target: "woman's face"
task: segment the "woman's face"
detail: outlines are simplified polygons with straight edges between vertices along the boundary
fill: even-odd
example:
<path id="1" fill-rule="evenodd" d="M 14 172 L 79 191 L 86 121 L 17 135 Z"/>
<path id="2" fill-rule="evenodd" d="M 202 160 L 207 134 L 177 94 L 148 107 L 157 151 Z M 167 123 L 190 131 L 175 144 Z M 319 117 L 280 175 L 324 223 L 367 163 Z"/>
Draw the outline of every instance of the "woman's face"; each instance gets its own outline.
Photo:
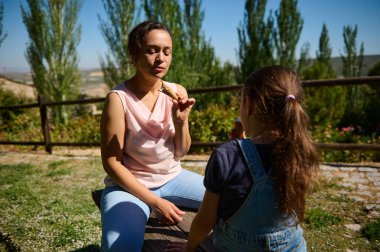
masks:
<path id="1" fill-rule="evenodd" d="M 167 72 L 170 66 L 172 58 L 172 40 L 168 32 L 161 30 L 156 29 L 149 32 L 146 37 L 146 41 L 142 48 L 140 53 L 136 62 L 136 68 L 138 72 L 147 78 L 152 77 L 162 78 Z"/>

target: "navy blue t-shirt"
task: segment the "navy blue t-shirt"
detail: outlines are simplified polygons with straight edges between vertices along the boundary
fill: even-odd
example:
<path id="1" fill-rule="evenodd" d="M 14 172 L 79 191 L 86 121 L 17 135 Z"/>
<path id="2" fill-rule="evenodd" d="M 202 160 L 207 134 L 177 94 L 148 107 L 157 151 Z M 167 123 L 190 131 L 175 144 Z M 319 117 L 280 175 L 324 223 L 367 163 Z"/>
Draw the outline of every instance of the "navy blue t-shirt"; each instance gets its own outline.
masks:
<path id="1" fill-rule="evenodd" d="M 225 220 L 232 216 L 240 207 L 244 202 L 249 193 L 254 182 L 251 175 L 242 152 L 237 141 L 233 140 L 222 144 L 213 151 L 208 162 L 205 173 L 204 184 L 207 190 L 221 195 L 220 200 L 220 206 L 218 215 L 224 220 Z M 272 149 L 272 145 L 262 144 L 255 144 L 257 150 L 265 170 L 268 172 L 271 166 L 270 155 Z"/>

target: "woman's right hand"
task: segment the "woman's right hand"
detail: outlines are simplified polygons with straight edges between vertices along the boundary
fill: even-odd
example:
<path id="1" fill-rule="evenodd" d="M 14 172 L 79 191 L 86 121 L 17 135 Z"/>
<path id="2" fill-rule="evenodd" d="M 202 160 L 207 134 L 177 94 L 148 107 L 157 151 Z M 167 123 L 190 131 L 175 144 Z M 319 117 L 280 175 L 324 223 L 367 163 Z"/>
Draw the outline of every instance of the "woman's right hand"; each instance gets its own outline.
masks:
<path id="1" fill-rule="evenodd" d="M 175 224 L 181 221 L 183 216 L 185 212 L 176 207 L 174 204 L 167 200 L 158 197 L 154 204 L 151 206 L 153 211 L 156 215 L 160 222 L 169 225 Z"/>

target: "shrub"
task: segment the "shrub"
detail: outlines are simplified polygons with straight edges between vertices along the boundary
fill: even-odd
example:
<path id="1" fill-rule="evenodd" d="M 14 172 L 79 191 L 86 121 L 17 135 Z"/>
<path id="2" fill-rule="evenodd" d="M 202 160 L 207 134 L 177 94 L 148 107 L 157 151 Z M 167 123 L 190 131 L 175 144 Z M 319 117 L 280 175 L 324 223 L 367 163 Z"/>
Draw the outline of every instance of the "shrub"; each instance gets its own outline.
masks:
<path id="1" fill-rule="evenodd" d="M 89 115 L 87 116 L 79 117 L 75 117 L 70 120 L 67 125 L 61 124 L 55 125 L 52 131 L 51 130 L 51 135 L 52 141 L 63 142 L 100 142 L 100 133 L 99 129 L 100 119 L 100 115 L 91 116 L 93 115 Z"/>
<path id="2" fill-rule="evenodd" d="M 206 142 L 211 142 L 224 141 L 228 140 L 228 134 L 232 127 L 235 119 L 239 116 L 237 103 L 233 99 L 227 109 L 223 105 L 214 104 L 210 104 L 207 108 L 200 110 L 193 110 L 190 115 L 189 121 L 190 127 L 190 132 L 193 142 L 197 141 Z M 204 149 L 200 149 L 197 151 L 204 151 Z"/>

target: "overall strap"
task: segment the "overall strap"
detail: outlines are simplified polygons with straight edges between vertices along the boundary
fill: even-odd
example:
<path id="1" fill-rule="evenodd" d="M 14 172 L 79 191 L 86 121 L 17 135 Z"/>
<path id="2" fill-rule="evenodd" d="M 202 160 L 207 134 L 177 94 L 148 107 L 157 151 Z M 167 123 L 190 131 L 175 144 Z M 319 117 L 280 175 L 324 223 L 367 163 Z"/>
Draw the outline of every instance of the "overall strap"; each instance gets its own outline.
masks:
<path id="1" fill-rule="evenodd" d="M 253 142 L 249 139 L 239 139 L 237 140 L 242 151 L 252 176 L 256 183 L 258 179 L 262 178 L 266 178 L 267 175 L 261 162 L 259 155 L 255 146 Z"/>

